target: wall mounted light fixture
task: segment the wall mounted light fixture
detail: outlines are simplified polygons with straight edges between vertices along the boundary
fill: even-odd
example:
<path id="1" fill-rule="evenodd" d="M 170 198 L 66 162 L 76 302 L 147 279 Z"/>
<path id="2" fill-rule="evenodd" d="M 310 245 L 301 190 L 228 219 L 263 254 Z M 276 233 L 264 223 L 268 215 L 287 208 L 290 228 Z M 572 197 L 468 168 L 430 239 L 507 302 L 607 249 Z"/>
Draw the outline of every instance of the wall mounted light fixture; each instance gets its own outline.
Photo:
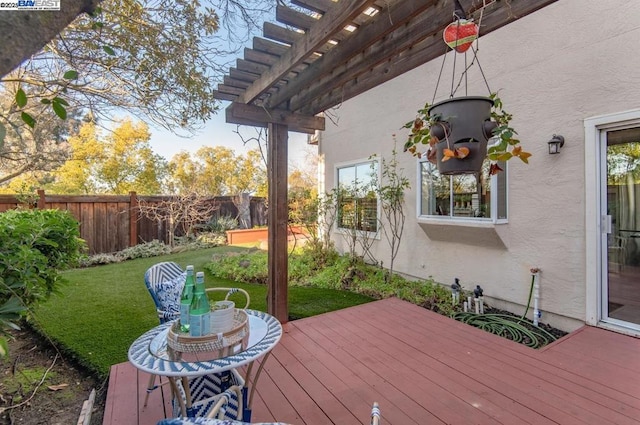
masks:
<path id="1" fill-rule="evenodd" d="M 552 138 L 548 142 L 549 155 L 550 154 L 556 154 L 560 153 L 560 148 L 563 147 L 564 143 L 564 137 L 560 135 L 553 134 Z"/>

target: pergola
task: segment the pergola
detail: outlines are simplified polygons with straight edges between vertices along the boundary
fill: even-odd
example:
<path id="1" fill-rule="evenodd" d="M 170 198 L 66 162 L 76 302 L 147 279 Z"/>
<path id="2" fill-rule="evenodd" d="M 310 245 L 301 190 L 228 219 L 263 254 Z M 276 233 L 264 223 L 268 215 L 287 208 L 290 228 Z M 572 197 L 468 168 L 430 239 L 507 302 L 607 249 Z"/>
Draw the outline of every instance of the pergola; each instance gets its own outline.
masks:
<path id="1" fill-rule="evenodd" d="M 231 68 L 216 92 L 216 99 L 232 101 L 226 110 L 226 122 L 268 128 L 268 164 L 269 196 L 268 227 L 269 272 L 268 307 L 270 313 L 284 323 L 288 320 L 287 222 L 288 218 L 287 173 L 288 131 L 311 133 L 324 129 L 324 111 L 446 53 L 441 32 L 456 16 L 477 19 L 482 12 L 481 36 L 552 3 L 557 0 L 291 0 L 292 4 L 300 7 L 300 11 L 281 5 L 277 5 L 276 18 L 283 26 L 266 22 L 263 29 L 264 38 L 254 37 L 252 48 L 245 48 L 243 59 L 237 59 L 236 68 Z"/>

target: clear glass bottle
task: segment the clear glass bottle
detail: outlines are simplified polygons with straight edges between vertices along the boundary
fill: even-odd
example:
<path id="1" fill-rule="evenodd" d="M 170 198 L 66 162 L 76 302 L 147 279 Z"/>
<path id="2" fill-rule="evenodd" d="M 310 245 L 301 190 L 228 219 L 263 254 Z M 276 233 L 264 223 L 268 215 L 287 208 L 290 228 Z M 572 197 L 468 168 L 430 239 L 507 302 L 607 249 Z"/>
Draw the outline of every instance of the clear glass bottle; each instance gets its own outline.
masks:
<path id="1" fill-rule="evenodd" d="M 182 291 L 180 302 L 180 330 L 183 332 L 189 332 L 189 320 L 190 307 L 193 297 L 194 290 L 195 286 L 194 275 L 194 265 L 187 265 L 186 270 L 186 277 L 185 284 Z"/>
<path id="2" fill-rule="evenodd" d="M 194 293 L 189 312 L 189 332 L 191 336 L 204 336 L 210 333 L 210 304 L 205 290 L 204 281 L 204 272 L 196 272 L 196 283 Z"/>

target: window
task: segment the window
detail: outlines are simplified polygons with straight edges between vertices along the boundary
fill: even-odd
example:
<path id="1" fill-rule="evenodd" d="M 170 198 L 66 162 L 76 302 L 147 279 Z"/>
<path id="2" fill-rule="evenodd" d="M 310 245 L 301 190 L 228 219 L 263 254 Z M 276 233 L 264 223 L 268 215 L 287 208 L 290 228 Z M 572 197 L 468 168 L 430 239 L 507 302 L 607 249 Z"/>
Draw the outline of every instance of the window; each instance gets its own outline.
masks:
<path id="1" fill-rule="evenodd" d="M 506 164 L 500 162 L 500 167 L 505 170 L 494 176 L 489 175 L 490 160 L 486 159 L 480 173 L 454 176 L 439 175 L 436 165 L 425 160 L 420 162 L 420 169 L 421 191 L 419 215 L 492 221 L 507 220 Z"/>
<path id="2" fill-rule="evenodd" d="M 337 168 L 337 203 L 338 207 L 337 222 L 339 228 L 373 232 L 377 232 L 378 222 L 378 200 L 375 191 L 375 186 L 378 176 L 378 165 L 376 161 L 369 161 Z"/>

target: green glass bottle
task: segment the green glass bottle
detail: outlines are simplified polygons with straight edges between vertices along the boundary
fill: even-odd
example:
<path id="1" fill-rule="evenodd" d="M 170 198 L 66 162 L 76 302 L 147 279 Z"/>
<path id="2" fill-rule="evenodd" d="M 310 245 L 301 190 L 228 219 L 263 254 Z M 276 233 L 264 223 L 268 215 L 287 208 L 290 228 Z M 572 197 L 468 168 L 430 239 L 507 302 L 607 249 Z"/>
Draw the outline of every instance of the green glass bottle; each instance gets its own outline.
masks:
<path id="1" fill-rule="evenodd" d="M 208 298 L 206 294 L 204 283 L 204 272 L 196 272 L 196 283 L 194 293 L 189 312 L 189 332 L 191 336 L 204 336 L 210 334 L 210 306 Z"/>
<path id="2" fill-rule="evenodd" d="M 194 265 L 187 265 L 186 270 L 187 274 L 185 284 L 182 291 L 180 303 L 180 330 L 183 332 L 189 332 L 189 319 L 190 307 L 193 297 L 194 290 L 195 286 L 194 275 Z"/>

